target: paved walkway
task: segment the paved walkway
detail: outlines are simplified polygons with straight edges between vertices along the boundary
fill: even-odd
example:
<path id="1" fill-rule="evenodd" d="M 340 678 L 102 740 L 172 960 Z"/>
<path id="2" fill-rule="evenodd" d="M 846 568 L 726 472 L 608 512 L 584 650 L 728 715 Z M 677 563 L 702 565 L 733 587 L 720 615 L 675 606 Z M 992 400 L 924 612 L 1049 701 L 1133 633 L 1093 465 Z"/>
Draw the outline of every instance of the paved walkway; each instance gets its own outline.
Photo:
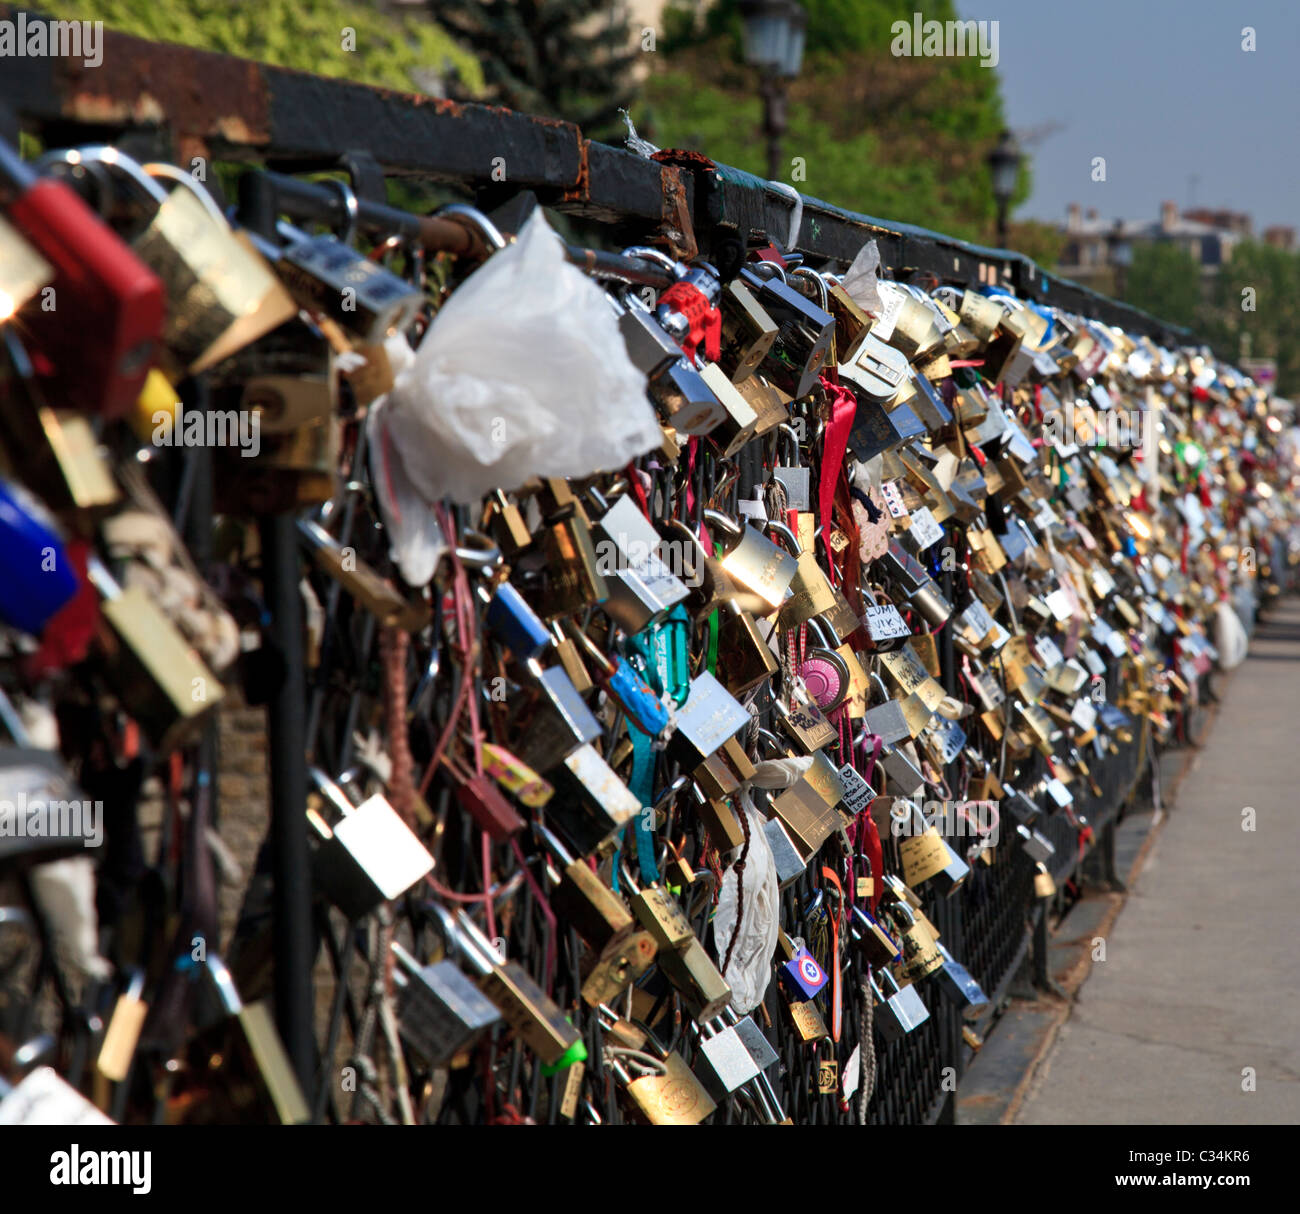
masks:
<path id="1" fill-rule="evenodd" d="M 1231 675 L 1208 740 L 1180 782 L 1175 803 L 1105 944 L 1105 960 L 1095 964 L 1017 1116 L 1018 1124 L 1202 1124 L 1297 1123 L 1300 1114 L 1300 600 L 1289 599 L 1259 627 L 1246 662 Z M 1255 809 L 1255 831 L 1243 831 L 1243 809 Z"/>

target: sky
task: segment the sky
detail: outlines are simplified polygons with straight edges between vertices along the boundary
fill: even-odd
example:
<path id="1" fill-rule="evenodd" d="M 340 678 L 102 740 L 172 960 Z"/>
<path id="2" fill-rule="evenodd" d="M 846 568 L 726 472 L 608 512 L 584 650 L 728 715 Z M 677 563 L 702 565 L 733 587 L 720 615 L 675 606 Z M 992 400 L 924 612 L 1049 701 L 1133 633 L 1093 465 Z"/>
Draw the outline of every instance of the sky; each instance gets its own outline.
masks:
<path id="1" fill-rule="evenodd" d="M 957 11 L 966 19 L 998 20 L 998 70 L 1008 123 L 1019 134 L 1056 123 L 1061 128 L 1029 144 L 1034 189 L 1012 218 L 1064 222 L 1069 202 L 1096 208 L 1102 218 L 1157 219 L 1161 202 L 1249 212 L 1259 233 L 1274 223 L 1300 227 L 1300 0 L 1085 0 L 956 0 Z M 1105 157 L 1106 181 L 1092 181 L 1094 157 Z M 1244 52 L 1242 29 L 1254 28 L 1256 51 Z"/>

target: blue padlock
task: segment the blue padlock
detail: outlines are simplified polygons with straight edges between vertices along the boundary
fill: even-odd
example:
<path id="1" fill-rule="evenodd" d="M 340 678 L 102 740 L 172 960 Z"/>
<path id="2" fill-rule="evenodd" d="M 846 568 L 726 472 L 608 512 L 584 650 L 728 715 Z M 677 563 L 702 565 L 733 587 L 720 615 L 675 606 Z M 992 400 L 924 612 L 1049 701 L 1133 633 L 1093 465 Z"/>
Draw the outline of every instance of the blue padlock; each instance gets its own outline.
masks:
<path id="1" fill-rule="evenodd" d="M 39 637 L 49 621 L 77 593 L 78 581 L 52 519 L 38 501 L 22 488 L 0 480 L 0 567 L 6 571 L 0 583 L 0 621 Z"/>
<path id="2" fill-rule="evenodd" d="M 783 964 L 779 973 L 780 982 L 794 998 L 803 1001 L 812 1000 L 828 982 L 828 976 L 806 947 L 799 947 L 792 958 Z"/>
<path id="3" fill-rule="evenodd" d="M 552 637 L 544 623 L 511 582 L 503 582 L 486 602 L 486 621 L 489 628 L 520 660 L 536 657 L 551 643 Z"/>

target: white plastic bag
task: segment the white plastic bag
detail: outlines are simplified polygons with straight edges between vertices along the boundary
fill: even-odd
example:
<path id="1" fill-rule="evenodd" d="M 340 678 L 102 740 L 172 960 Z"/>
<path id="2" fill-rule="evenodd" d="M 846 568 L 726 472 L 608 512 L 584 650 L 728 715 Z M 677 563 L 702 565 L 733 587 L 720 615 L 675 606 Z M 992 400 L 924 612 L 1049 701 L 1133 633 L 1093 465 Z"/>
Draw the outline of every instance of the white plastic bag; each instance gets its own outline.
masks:
<path id="1" fill-rule="evenodd" d="M 740 911 L 740 931 L 723 975 L 732 989 L 731 1006 L 742 1016 L 756 1008 L 763 1000 L 771 976 L 771 959 L 777 943 L 779 895 L 775 863 L 763 829 L 763 821 L 746 790 L 736 798 L 749 824 L 749 849 L 744 868 L 743 901 Z M 724 874 L 714 921 L 715 942 L 719 952 L 719 962 L 725 959 L 737 918 L 737 878 L 734 866 Z"/>
<path id="2" fill-rule="evenodd" d="M 367 414 L 367 447 L 376 497 L 398 569 L 406 583 L 418 588 L 427 585 L 448 545 L 430 503 L 422 497 L 406 469 L 406 459 L 418 456 L 418 452 L 404 455 L 388 428 L 388 394 L 372 403 Z M 404 335 L 398 333 L 385 340 L 385 352 L 395 377 L 414 365 L 415 355 Z"/>
<path id="3" fill-rule="evenodd" d="M 386 430 L 414 487 L 430 504 L 446 496 L 466 504 L 497 488 L 512 488 L 535 476 L 581 477 L 619 467 L 662 442 L 662 435 L 647 397 L 645 376 L 630 362 L 616 319 L 602 289 L 567 261 L 562 244 L 538 209 L 525 224 L 516 243 L 495 254 L 460 287 L 438 313 L 409 368 L 398 374 L 384 410 Z"/>
<path id="4" fill-rule="evenodd" d="M 1241 664 L 1246 657 L 1248 646 L 1248 638 L 1243 624 L 1236 611 L 1230 603 L 1225 601 L 1218 604 L 1215 623 L 1215 645 L 1219 652 L 1219 662 L 1223 669 L 1230 670 Z"/>

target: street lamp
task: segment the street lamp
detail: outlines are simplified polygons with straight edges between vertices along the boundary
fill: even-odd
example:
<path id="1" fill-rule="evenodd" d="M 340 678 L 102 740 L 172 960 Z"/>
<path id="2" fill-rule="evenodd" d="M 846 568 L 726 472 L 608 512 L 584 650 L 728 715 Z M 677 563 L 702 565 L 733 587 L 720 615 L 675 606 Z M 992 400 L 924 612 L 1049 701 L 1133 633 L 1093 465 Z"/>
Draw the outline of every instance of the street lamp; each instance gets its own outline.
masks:
<path id="1" fill-rule="evenodd" d="M 1009 204 L 1017 186 L 1022 157 L 1019 147 L 1011 130 L 1002 130 L 997 145 L 988 153 L 987 162 L 991 173 L 993 194 L 997 205 L 997 238 L 999 247 L 1005 248 L 1008 242 L 1007 221 Z"/>
<path id="2" fill-rule="evenodd" d="M 1110 263 L 1114 270 L 1114 289 L 1117 298 L 1123 298 L 1126 290 L 1127 274 L 1133 258 L 1133 247 L 1131 241 L 1124 235 L 1123 221 L 1116 218 L 1111 232 L 1107 234 L 1107 243 Z"/>
<path id="3" fill-rule="evenodd" d="M 764 105 L 764 132 L 767 142 L 768 177 L 774 181 L 782 178 L 780 141 L 786 130 L 786 82 L 798 76 L 802 63 L 807 15 L 798 0 L 741 0 L 739 7 L 742 19 L 745 62 L 762 72 L 760 90 Z"/>

